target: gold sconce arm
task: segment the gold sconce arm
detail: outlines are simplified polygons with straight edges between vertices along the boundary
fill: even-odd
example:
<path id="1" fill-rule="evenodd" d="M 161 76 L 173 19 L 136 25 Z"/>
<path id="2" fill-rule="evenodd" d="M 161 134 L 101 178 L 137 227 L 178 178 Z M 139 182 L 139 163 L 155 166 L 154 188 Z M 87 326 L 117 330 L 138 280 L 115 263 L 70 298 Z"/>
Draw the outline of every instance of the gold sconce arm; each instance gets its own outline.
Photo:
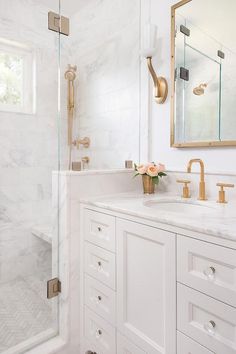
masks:
<path id="1" fill-rule="evenodd" d="M 166 101 L 168 94 L 168 84 L 166 79 L 162 77 L 159 77 L 157 76 L 152 64 L 152 57 L 147 57 L 147 62 L 149 71 L 152 77 L 154 85 L 154 97 L 156 101 L 158 104 L 162 104 Z"/>

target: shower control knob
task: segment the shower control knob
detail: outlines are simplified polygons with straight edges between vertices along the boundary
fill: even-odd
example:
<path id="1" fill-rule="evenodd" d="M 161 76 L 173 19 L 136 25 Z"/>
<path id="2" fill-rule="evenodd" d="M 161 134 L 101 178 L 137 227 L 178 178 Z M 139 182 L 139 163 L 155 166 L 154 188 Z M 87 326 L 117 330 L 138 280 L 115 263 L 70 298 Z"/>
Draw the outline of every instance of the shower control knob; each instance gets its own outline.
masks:
<path id="1" fill-rule="evenodd" d="M 90 146 L 90 139 L 89 137 L 85 137 L 81 139 L 77 138 L 77 139 L 73 141 L 73 145 L 77 147 L 78 150 L 81 144 L 82 145 L 83 145 L 84 148 L 89 148 Z"/>

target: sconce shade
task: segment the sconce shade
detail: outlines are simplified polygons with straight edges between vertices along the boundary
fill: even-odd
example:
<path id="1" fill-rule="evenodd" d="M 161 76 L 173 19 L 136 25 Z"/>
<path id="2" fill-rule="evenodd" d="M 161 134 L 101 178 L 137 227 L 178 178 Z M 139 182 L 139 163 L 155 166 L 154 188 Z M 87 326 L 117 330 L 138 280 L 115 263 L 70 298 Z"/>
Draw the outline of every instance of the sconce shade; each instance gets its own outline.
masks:
<path id="1" fill-rule="evenodd" d="M 156 52 L 156 48 L 157 30 L 157 26 L 150 23 L 147 23 L 144 27 L 142 42 L 142 48 L 141 52 L 142 56 L 146 58 L 154 56 Z"/>
<path id="2" fill-rule="evenodd" d="M 153 82 L 153 95 L 155 100 L 157 104 L 162 104 L 166 101 L 168 94 L 168 84 L 165 78 L 157 76 L 152 63 L 152 59 L 156 52 L 157 30 L 157 26 L 150 23 L 147 23 L 144 27 L 143 31 L 142 42 L 142 46 L 141 54 L 147 61 L 148 69 L 152 78 Z"/>

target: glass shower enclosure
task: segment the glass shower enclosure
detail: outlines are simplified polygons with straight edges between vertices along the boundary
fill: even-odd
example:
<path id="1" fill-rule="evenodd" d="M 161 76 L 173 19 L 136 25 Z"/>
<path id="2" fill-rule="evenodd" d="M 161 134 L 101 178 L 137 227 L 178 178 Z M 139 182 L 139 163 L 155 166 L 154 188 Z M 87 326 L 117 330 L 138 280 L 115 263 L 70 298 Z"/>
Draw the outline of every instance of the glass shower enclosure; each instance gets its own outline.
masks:
<path id="1" fill-rule="evenodd" d="M 72 166 L 91 170 L 124 169 L 126 161 L 140 162 L 140 84 L 141 80 L 140 41 L 140 0 L 116 1 L 105 0 L 101 2 L 88 1 L 32 0 L 0 0 L 0 205 L 0 354 L 16 354 L 23 353 L 59 334 L 64 317 L 64 310 L 60 309 L 59 297 L 47 298 L 47 282 L 51 279 L 58 278 L 59 268 L 64 272 L 65 258 L 60 259 L 59 245 L 64 240 L 59 225 L 60 204 L 64 198 L 60 194 L 60 175 L 81 176 L 77 169 L 72 170 Z M 71 18 L 69 36 L 48 29 L 48 12 Z M 62 301 L 67 286 L 62 284 Z M 52 21 L 52 28 L 58 21 L 55 17 Z"/>
<path id="2" fill-rule="evenodd" d="M 180 15 L 176 15 L 176 45 L 175 49 L 176 55 L 176 76 L 175 80 L 176 96 L 176 127 L 176 141 L 184 142 L 213 141 L 220 141 L 225 139 L 225 127 L 228 119 L 225 114 L 225 109 L 228 105 L 225 93 L 225 88 L 228 84 L 226 77 L 229 66 L 228 63 L 233 58 L 229 54 L 228 50 L 219 43 L 197 27 Z"/>
<path id="3" fill-rule="evenodd" d="M 58 298 L 47 299 L 47 281 L 58 276 L 58 213 L 57 200 L 52 201 L 52 171 L 60 170 L 59 109 L 59 79 L 59 56 L 60 34 L 48 30 L 48 11 L 60 13 L 59 0 L 10 0 L 12 1 L 0 0 L 0 156 L 0 347 L 0 354 L 21 353 L 58 334 Z"/>

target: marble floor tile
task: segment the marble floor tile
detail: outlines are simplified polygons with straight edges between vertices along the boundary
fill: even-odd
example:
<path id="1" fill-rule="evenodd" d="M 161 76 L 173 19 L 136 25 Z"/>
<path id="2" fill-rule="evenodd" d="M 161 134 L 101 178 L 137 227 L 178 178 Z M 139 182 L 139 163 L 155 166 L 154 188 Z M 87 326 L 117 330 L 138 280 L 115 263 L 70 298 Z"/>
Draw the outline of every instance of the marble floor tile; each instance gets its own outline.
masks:
<path id="1" fill-rule="evenodd" d="M 0 244 L 1 248 L 0 255 L 0 353 L 4 353 L 8 349 L 13 347 L 49 329 L 54 328 L 56 322 L 55 318 L 56 314 L 51 301 L 47 299 L 47 281 L 52 277 L 52 254 L 51 245 L 44 241 L 32 235 L 30 229 L 18 228 L 13 226 L 0 231 Z"/>

